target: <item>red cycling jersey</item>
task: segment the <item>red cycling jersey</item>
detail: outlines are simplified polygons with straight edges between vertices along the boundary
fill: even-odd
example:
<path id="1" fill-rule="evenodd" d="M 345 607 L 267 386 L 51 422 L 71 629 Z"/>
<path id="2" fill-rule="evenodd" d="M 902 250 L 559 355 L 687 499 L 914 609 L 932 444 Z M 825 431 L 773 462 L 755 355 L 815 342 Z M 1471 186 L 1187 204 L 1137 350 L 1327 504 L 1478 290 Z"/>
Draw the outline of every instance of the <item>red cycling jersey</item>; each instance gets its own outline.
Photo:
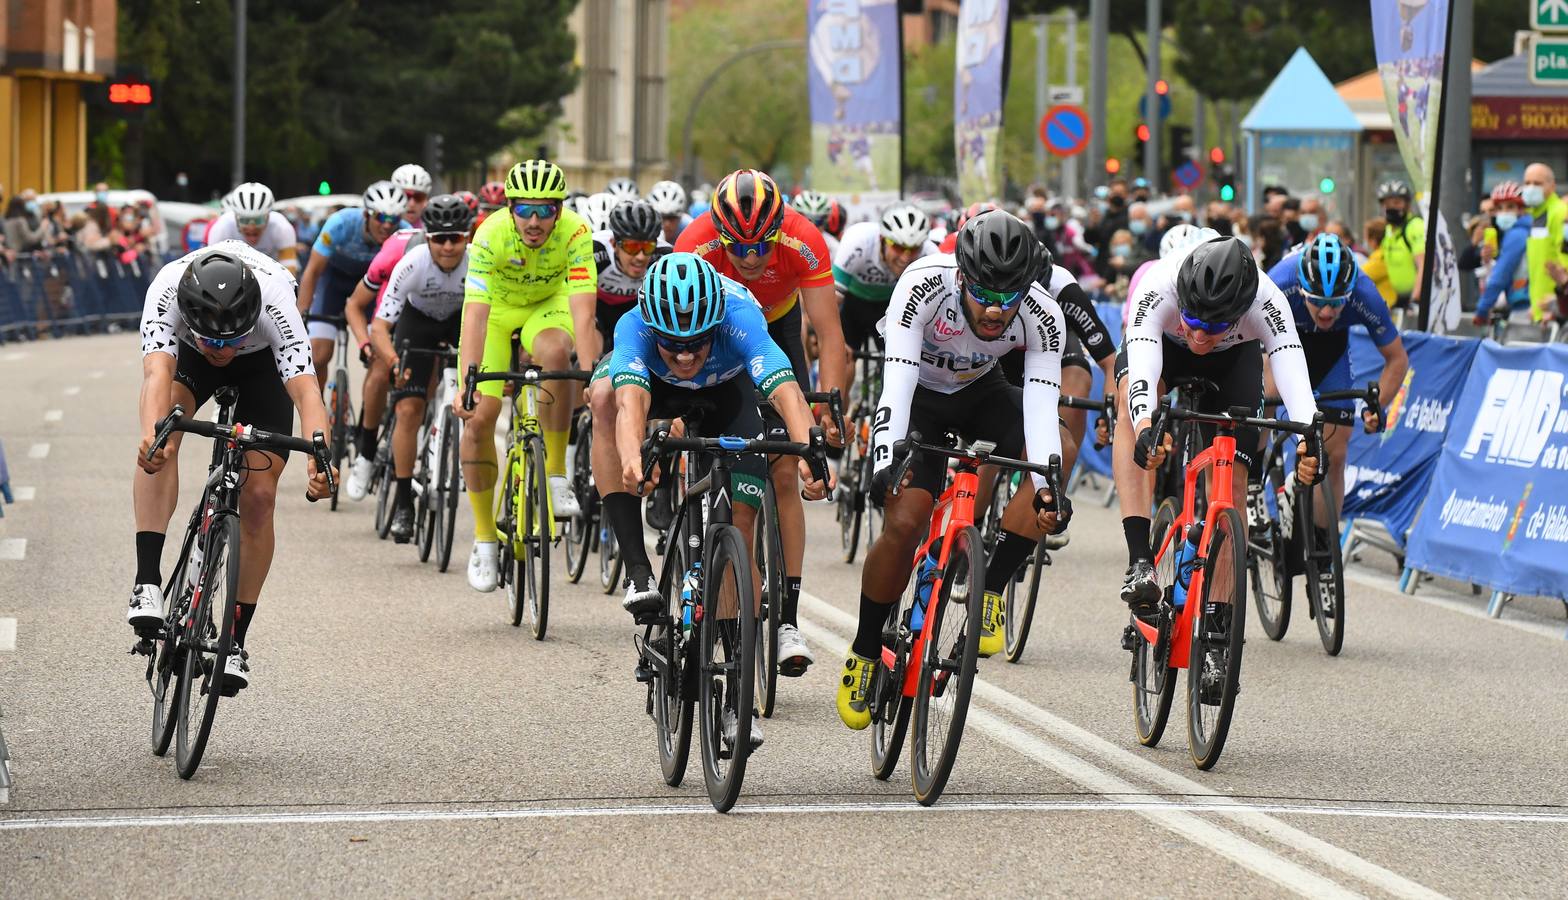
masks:
<path id="1" fill-rule="evenodd" d="M 709 215 L 698 216 L 677 238 L 674 251 L 696 253 L 714 265 L 721 274 L 739 281 L 749 289 L 762 307 L 766 320 L 772 322 L 789 312 L 798 300 L 800 289 L 834 284 L 831 261 L 824 238 L 816 226 L 793 209 L 787 209 L 774 247 L 762 276 L 752 282 L 743 279 L 725 251 Z"/>

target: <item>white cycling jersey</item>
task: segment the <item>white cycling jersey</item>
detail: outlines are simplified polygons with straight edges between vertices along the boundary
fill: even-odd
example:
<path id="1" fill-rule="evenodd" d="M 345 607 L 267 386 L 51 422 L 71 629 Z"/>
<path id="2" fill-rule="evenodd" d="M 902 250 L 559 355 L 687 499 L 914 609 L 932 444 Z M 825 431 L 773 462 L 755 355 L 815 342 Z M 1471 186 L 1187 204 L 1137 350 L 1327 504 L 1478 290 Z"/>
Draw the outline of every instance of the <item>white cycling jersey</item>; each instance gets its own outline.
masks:
<path id="1" fill-rule="evenodd" d="M 892 295 L 897 280 L 883 259 L 879 222 L 867 221 L 848 226 L 832 255 L 834 280 L 839 290 L 845 294 L 846 299 L 882 303 L 886 303 Z M 934 242 L 926 240 L 919 259 L 938 254 L 938 248 Z"/>
<path id="2" fill-rule="evenodd" d="M 887 315 L 879 325 L 886 339 L 883 387 L 876 416 L 873 457 L 875 470 L 890 466 L 892 445 L 907 436 L 911 404 L 917 387 L 953 395 L 991 370 L 1001 356 L 1018 347 L 1025 348 L 1023 397 L 1027 460 L 1041 464 L 1061 451 L 1057 409 L 1065 335 L 1063 313 L 1045 288 L 1034 282 L 1002 337 L 990 342 L 973 335 L 963 309 L 956 256 L 938 253 L 913 262 L 895 284 Z M 1036 487 L 1045 487 L 1043 476 L 1035 475 Z"/>
<path id="3" fill-rule="evenodd" d="M 593 233 L 595 263 L 598 271 L 597 284 L 597 298 L 599 302 L 611 306 L 621 306 L 635 302 L 642 280 L 628 275 L 620 269 L 614 246 L 614 233 L 607 228 Z M 673 250 L 661 233 L 656 240 L 656 250 L 652 259 L 657 259 Z"/>
<path id="4" fill-rule="evenodd" d="M 450 271 L 443 271 L 431 256 L 429 243 L 425 243 L 408 250 L 394 268 L 388 280 L 388 285 L 376 314 L 377 318 L 396 326 L 406 304 L 433 319 L 443 322 L 456 314 L 463 305 L 465 279 L 468 268 L 467 250 L 457 265 Z"/>
<path id="5" fill-rule="evenodd" d="M 147 291 L 141 323 L 141 345 L 143 356 L 159 351 L 178 358 L 180 341 L 197 348 L 197 340 L 180 313 L 176 299 L 178 285 L 190 264 L 201 255 L 218 250 L 234 255 L 247 265 L 257 278 L 261 288 L 263 306 L 255 327 L 237 346 L 236 353 L 242 355 L 271 349 L 279 373 L 284 381 L 300 375 L 314 375 L 310 344 L 304 324 L 296 305 L 297 284 L 293 275 L 279 263 L 240 240 L 229 240 L 191 253 L 164 266 L 155 277 Z"/>
<path id="6" fill-rule="evenodd" d="M 1163 368 L 1163 339 L 1167 339 L 1186 348 L 1186 333 L 1179 309 L 1176 284 L 1186 253 L 1160 260 L 1142 277 L 1123 342 L 1127 357 L 1129 418 L 1136 424 L 1150 418 Z M 1317 410 L 1305 356 L 1287 299 L 1269 277 L 1260 271 L 1258 290 L 1250 308 L 1219 341 L 1214 351 L 1225 350 L 1247 341 L 1258 340 L 1292 421 L 1309 423 Z"/>
<path id="7" fill-rule="evenodd" d="M 270 212 L 266 227 L 254 248 L 274 260 L 278 260 L 280 252 L 285 249 L 295 249 L 298 242 L 295 230 L 284 215 L 274 210 Z M 211 246 L 226 240 L 244 240 L 233 211 L 224 213 L 210 225 L 205 237 L 207 246 Z M 292 260 L 283 264 L 290 267 Z"/>

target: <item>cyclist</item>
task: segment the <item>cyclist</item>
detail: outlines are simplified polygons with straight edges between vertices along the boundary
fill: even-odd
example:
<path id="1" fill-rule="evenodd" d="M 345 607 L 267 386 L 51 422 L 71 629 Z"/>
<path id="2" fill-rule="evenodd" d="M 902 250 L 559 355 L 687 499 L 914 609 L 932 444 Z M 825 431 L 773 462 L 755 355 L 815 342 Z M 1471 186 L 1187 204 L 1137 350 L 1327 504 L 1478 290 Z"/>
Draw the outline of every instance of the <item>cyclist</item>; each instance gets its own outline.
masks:
<path id="1" fill-rule="evenodd" d="M 293 274 L 299 271 L 295 231 L 288 219 L 274 209 L 273 192 L 265 184 L 250 182 L 239 185 L 223 199 L 225 212 L 209 225 L 203 243 L 210 246 L 226 240 L 239 239 L 280 263 Z"/>
<path id="2" fill-rule="evenodd" d="M 465 204 L 476 217 L 476 224 L 480 211 L 480 205 L 478 197 L 475 193 L 465 190 L 454 191 L 452 194 Z"/>
<path id="3" fill-rule="evenodd" d="M 481 224 L 491 213 L 504 208 L 507 204 L 504 186 L 500 181 L 489 181 L 482 186 L 478 194 L 480 205 L 480 210 L 476 223 Z"/>
<path id="4" fill-rule="evenodd" d="M 840 243 L 840 237 L 845 229 L 842 208 L 836 201 L 819 192 L 807 190 L 802 190 L 796 195 L 791 204 L 794 209 L 809 220 L 821 231 L 829 250 L 830 257 L 836 259 Z"/>
<path id="5" fill-rule="evenodd" d="M 850 729 L 864 729 L 870 720 L 867 692 L 890 604 L 896 603 L 910 577 L 912 556 L 930 524 L 934 499 L 941 489 L 945 466 L 940 457 L 916 460 L 899 496 L 887 497 L 893 472 L 892 446 L 913 430 L 929 441 L 955 431 L 966 439 L 995 441 L 998 455 L 1017 457 L 1026 449 L 1029 461 L 1040 463 L 1061 452 L 1057 413 L 1064 321 L 1058 306 L 1035 276 L 1051 265 L 1049 254 L 1025 223 L 1007 214 L 973 216 L 957 236 L 956 255 L 939 254 L 916 261 L 905 270 L 893 292 L 886 321 L 883 387 L 875 422 L 871 497 L 885 506 L 885 528 L 867 554 L 862 576 L 857 633 L 845 656 L 836 703 L 840 717 Z M 981 654 L 989 656 L 1001 648 L 1001 593 L 1014 570 L 1031 553 L 1041 531 L 1054 532 L 1065 526 L 1071 514 L 1042 511 L 1052 500 L 1038 476 L 1033 491 L 1019 491 L 1003 517 L 1004 532 L 987 567 Z M 1025 348 L 1025 382 L 1022 389 L 1009 384 L 997 369 L 997 359 L 1018 345 Z"/>
<path id="6" fill-rule="evenodd" d="M 1390 282 L 1396 295 L 1394 309 L 1409 309 L 1413 300 L 1419 302 L 1419 291 L 1424 266 L 1425 222 L 1420 216 L 1411 214 L 1411 188 L 1402 180 L 1394 179 L 1378 184 L 1376 195 L 1387 224 L 1382 245 Z"/>
<path id="7" fill-rule="evenodd" d="M 164 266 L 148 288 L 141 322 L 143 373 L 139 412 L 142 433 L 133 485 L 137 570 L 126 619 L 141 634 L 155 633 L 164 618 L 161 555 L 168 524 L 179 498 L 177 455 L 183 434 L 172 433 L 165 448 L 146 456 L 156 439 L 155 424 L 178 403 L 193 415 L 221 386 L 238 388 L 236 421 L 280 434 L 292 434 L 293 416 L 297 409 L 304 434 L 330 433 L 327 414 L 315 383 L 303 323 L 295 304 L 295 277 L 280 264 L 241 241 L 230 240 L 193 252 Z M 247 454 L 250 467 L 241 489 L 240 516 L 242 542 L 234 640 L 243 648 L 274 550 L 273 515 L 277 484 L 287 458 L 253 450 Z M 238 652 L 227 661 L 225 675 L 230 685 L 245 687 L 249 684 L 250 666 Z M 310 460 L 308 494 L 318 499 L 329 495 L 326 473 L 318 473 Z"/>
<path id="8" fill-rule="evenodd" d="M 467 267 L 467 249 L 474 212 L 454 195 L 436 195 L 425 209 L 426 241 L 408 251 L 394 269 L 377 312 L 373 333 L 377 359 L 396 360 L 396 345 L 406 341 L 411 348 L 432 350 L 440 345 L 457 346 Z M 394 509 L 390 532 L 397 544 L 409 542 L 414 532 L 412 478 L 416 460 L 418 433 L 424 420 L 427 390 L 434 367 L 434 359 L 426 354 L 415 354 L 397 365 L 399 387 L 420 393 L 416 396 L 405 396 L 398 400 L 396 425 L 392 438 L 395 486 Z"/>
<path id="9" fill-rule="evenodd" d="M 1197 245 L 1182 254 L 1163 259 L 1144 277 L 1117 361 L 1118 411 L 1112 461 L 1130 562 L 1120 596 L 1140 619 L 1154 616 L 1161 591 L 1155 580 L 1150 541 L 1153 484 L 1148 472 L 1162 464 L 1172 444 L 1169 433 L 1157 447 L 1150 418 L 1163 378 L 1196 377 L 1213 381 L 1220 389 L 1204 397 L 1204 409 L 1217 412 L 1240 406 L 1258 410 L 1262 399 L 1264 358 L 1272 371 L 1292 420 L 1309 423 L 1317 411 L 1304 352 L 1285 298 L 1271 280 L 1264 278 L 1251 252 L 1234 237 L 1220 237 Z M 1236 429 L 1237 457 L 1243 464 L 1234 473 L 1235 496 L 1245 497 L 1246 468 L 1251 466 L 1258 438 L 1254 429 Z M 1306 455 L 1303 440 L 1296 473 L 1304 482 L 1314 478 L 1318 460 Z"/>
<path id="10" fill-rule="evenodd" d="M 810 385 L 810 369 L 804 348 L 802 314 L 816 330 L 823 353 L 819 390 L 842 389 L 847 357 L 832 279 L 831 262 L 821 233 L 809 220 L 785 204 L 775 180 L 758 170 L 743 169 L 727 175 L 713 192 L 709 216 L 698 218 L 679 238 L 674 249 L 701 255 L 721 273 L 748 286 L 767 319 L 769 336 L 788 355 L 797 384 Z M 798 602 L 804 556 L 805 522 L 794 461 L 786 457 L 775 461 L 771 471 L 786 567 L 786 592 L 780 616 L 779 657 L 782 675 L 801 676 L 815 660 L 798 631 Z M 830 441 L 840 440 L 829 410 L 824 407 L 817 412 Z M 783 430 L 779 416 L 770 411 L 763 416 L 772 434 Z"/>
<path id="11" fill-rule="evenodd" d="M 1533 217 L 1527 214 L 1521 188 L 1517 182 L 1505 181 L 1495 185 L 1491 193 L 1492 215 L 1495 234 L 1487 236 L 1494 245 L 1495 257 L 1490 273 L 1482 288 L 1473 320 L 1474 325 L 1485 325 L 1493 306 L 1506 307 L 1512 312 L 1525 312 L 1531 308 L 1528 248 L 1534 223 Z"/>
<path id="12" fill-rule="evenodd" d="M 301 312 L 337 316 L 343 315 L 346 301 L 386 239 L 399 229 L 409 227 L 403 217 L 409 203 L 401 189 L 386 181 L 379 181 L 368 187 L 362 198 L 363 206 L 342 209 L 328 218 L 313 244 L 309 260 L 300 279 L 298 304 Z M 323 389 L 338 335 L 337 325 L 316 321 L 308 326 L 319 389 Z"/>
<path id="13" fill-rule="evenodd" d="M 594 234 L 594 259 L 597 270 L 597 304 L 593 323 L 602 341 L 601 355 L 613 349 L 615 324 L 635 304 L 638 291 L 652 261 L 670 252 L 670 247 L 663 239 L 661 217 L 650 203 L 643 201 L 621 203 L 610 212 L 608 229 Z M 573 322 L 578 332 L 589 326 L 588 322 Z"/>
<path id="14" fill-rule="evenodd" d="M 662 236 L 665 242 L 672 245 L 681 233 L 691 222 L 692 218 L 687 212 L 688 201 L 685 191 L 677 182 L 667 180 L 654 183 L 646 198 L 661 218 L 662 226 Z"/>
<path id="15" fill-rule="evenodd" d="M 460 338 L 460 373 L 477 364 L 485 372 L 507 371 L 511 363 L 511 338 L 516 332 L 521 350 L 543 369 L 568 370 L 574 345 L 580 361 L 594 360 L 599 349 L 596 329 L 574 332 L 573 319 L 590 319 L 596 303 L 596 277 L 590 228 L 580 215 L 563 208 L 567 182 L 559 167 L 547 160 L 533 159 L 514 164 L 504 183 L 510 214 L 492 216 L 476 231 L 470 247 Z M 464 409 L 460 398 L 454 398 L 454 410 L 465 422 L 460 447 L 464 476 L 475 520 L 475 541 L 468 568 L 469 583 L 476 591 L 487 592 L 496 589 L 498 549 L 494 513 L 494 487 L 498 475 L 494 431 L 501 408 L 501 381 L 481 382 L 476 408 Z M 552 506 L 558 517 L 576 517 L 580 510 L 565 473 L 569 417 L 575 405 L 575 391 L 563 384 L 541 393 L 540 412 Z"/>
<path id="16" fill-rule="evenodd" d="M 641 194 L 634 180 L 626 177 L 618 177 L 608 181 L 604 192 L 611 198 L 610 208 L 612 209 L 621 203 L 635 201 L 641 198 Z"/>
<path id="17" fill-rule="evenodd" d="M 880 348 L 881 338 L 876 326 L 886 313 L 896 282 L 914 260 L 938 253 L 937 245 L 929 239 L 930 223 L 926 214 L 913 204 L 901 203 L 889 207 L 877 222 L 861 222 L 849 227 L 833 256 L 833 273 L 836 290 L 841 298 L 840 319 L 843 333 L 850 351 L 861 350 L 874 338 Z M 854 366 L 851 354 L 844 378 L 846 391 L 853 386 Z"/>
<path id="18" fill-rule="evenodd" d="M 392 183 L 402 190 L 408 202 L 404 217 L 411 227 L 417 228 L 421 227 L 423 213 L 433 189 L 433 181 L 427 170 L 416 164 L 408 163 L 395 169 L 391 178 Z"/>
<path id="19" fill-rule="evenodd" d="M 1320 232 L 1299 251 L 1288 256 L 1269 271 L 1269 278 L 1287 298 L 1306 361 L 1312 389 L 1322 392 L 1352 390 L 1349 330 L 1352 325 L 1363 325 L 1383 357 L 1384 365 L 1379 380 L 1380 398 L 1394 398 L 1409 367 L 1408 356 L 1388 310 L 1371 279 L 1359 271 L 1352 252 L 1334 233 Z M 1354 419 L 1353 401 L 1341 400 L 1321 403 L 1325 424 L 1325 451 L 1328 455 L 1328 476 L 1337 508 L 1342 506 L 1344 486 L 1343 477 L 1351 425 Z M 1362 412 L 1363 427 L 1369 432 L 1375 430 L 1379 411 L 1367 406 Z M 1254 467 L 1249 476 L 1259 484 L 1262 473 Z M 1272 394 L 1272 379 L 1266 379 L 1266 389 Z"/>
<path id="20" fill-rule="evenodd" d="M 946 254 L 951 254 L 955 252 L 958 233 L 969 220 L 983 213 L 999 209 L 995 204 L 988 202 L 975 202 L 965 209 L 958 216 L 953 230 L 947 234 L 939 244 L 939 252 Z"/>

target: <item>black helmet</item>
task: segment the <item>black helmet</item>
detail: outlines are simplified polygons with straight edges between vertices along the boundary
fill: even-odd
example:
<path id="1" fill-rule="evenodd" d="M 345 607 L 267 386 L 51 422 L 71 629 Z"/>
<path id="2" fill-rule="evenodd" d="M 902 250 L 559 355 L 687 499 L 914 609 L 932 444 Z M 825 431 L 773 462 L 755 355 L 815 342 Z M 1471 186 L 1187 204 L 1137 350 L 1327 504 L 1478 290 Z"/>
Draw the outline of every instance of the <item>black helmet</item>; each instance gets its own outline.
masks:
<path id="1" fill-rule="evenodd" d="M 431 198 L 423 213 L 423 223 L 427 233 L 460 232 L 467 232 L 472 225 L 475 217 L 473 209 L 461 198 L 453 194 L 440 194 Z"/>
<path id="2" fill-rule="evenodd" d="M 1402 198 L 1407 200 L 1411 199 L 1411 190 L 1409 185 L 1401 179 L 1392 179 L 1378 184 L 1376 193 L 1378 202 L 1392 198 Z"/>
<path id="3" fill-rule="evenodd" d="M 955 249 L 959 270 L 967 281 L 992 291 L 1007 292 L 1023 290 L 1043 274 L 1047 277 L 1054 262 L 1051 254 L 1035 237 L 1030 227 L 1010 214 L 998 211 L 972 217 L 957 234 Z"/>
<path id="4" fill-rule="evenodd" d="M 235 255 L 221 250 L 212 250 L 192 260 L 180 280 L 177 290 L 177 304 L 181 315 L 187 325 L 197 336 L 215 340 L 229 340 L 243 336 L 252 330 L 259 316 L 262 304 L 261 287 L 254 273 Z"/>
<path id="5" fill-rule="evenodd" d="M 651 204 L 642 200 L 621 202 L 610 211 L 608 224 L 614 238 L 632 240 L 655 240 L 662 231 L 662 222 L 661 217 Z"/>
<path id="6" fill-rule="evenodd" d="M 1257 294 L 1259 282 L 1259 268 L 1250 251 L 1235 237 L 1218 237 L 1198 245 L 1183 259 L 1177 279 L 1178 304 L 1183 313 L 1195 319 L 1213 323 L 1234 323 L 1250 308 Z"/>

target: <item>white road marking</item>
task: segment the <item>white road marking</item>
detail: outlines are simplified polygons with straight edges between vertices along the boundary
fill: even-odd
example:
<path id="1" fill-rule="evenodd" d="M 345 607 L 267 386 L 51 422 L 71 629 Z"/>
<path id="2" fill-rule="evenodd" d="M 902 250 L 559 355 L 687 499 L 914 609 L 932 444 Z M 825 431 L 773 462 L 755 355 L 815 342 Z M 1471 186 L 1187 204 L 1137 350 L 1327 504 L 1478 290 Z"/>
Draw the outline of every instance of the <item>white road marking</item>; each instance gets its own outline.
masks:
<path id="1" fill-rule="evenodd" d="M 20 486 L 12 488 L 13 497 L 18 502 L 35 500 L 36 492 L 36 488 L 32 486 Z"/>
<path id="2" fill-rule="evenodd" d="M 1397 581 L 1391 586 L 1388 580 L 1390 576 L 1357 570 L 1347 565 L 1345 576 L 1347 581 L 1365 587 L 1371 588 L 1402 599 L 1413 600 L 1478 619 L 1507 626 L 1526 633 L 1558 641 L 1566 638 L 1562 625 L 1522 618 L 1517 614 L 1494 619 L 1487 612 L 1487 595 L 1464 599 L 1448 594 L 1445 588 L 1426 583 L 1420 584 L 1415 595 L 1405 594 L 1397 589 Z"/>
<path id="3" fill-rule="evenodd" d="M 7 362 L 11 362 L 24 360 L 27 356 L 27 354 L 22 352 L 9 352 L 0 357 L 0 358 Z"/>
<path id="4" fill-rule="evenodd" d="M 16 650 L 17 619 L 8 617 L 0 617 L 0 652 L 12 652 Z"/>
<path id="5" fill-rule="evenodd" d="M 80 394 L 82 387 L 73 385 L 64 388 L 63 392 L 65 396 L 74 396 Z"/>
<path id="6" fill-rule="evenodd" d="M 92 379 L 100 379 L 104 377 L 106 373 L 102 370 L 93 370 L 88 373 L 88 377 Z"/>
<path id="7" fill-rule="evenodd" d="M 64 411 L 60 409 L 53 409 L 45 412 L 44 417 L 44 422 L 59 422 L 63 420 Z"/>
<path id="8" fill-rule="evenodd" d="M 0 539 L 0 560 L 11 561 L 22 561 L 25 557 L 27 539 L 23 538 Z"/>
<path id="9" fill-rule="evenodd" d="M 38 443 L 34 443 L 29 449 L 29 457 L 35 459 L 42 459 L 47 457 L 50 453 L 51 445 L 45 441 Z"/>

